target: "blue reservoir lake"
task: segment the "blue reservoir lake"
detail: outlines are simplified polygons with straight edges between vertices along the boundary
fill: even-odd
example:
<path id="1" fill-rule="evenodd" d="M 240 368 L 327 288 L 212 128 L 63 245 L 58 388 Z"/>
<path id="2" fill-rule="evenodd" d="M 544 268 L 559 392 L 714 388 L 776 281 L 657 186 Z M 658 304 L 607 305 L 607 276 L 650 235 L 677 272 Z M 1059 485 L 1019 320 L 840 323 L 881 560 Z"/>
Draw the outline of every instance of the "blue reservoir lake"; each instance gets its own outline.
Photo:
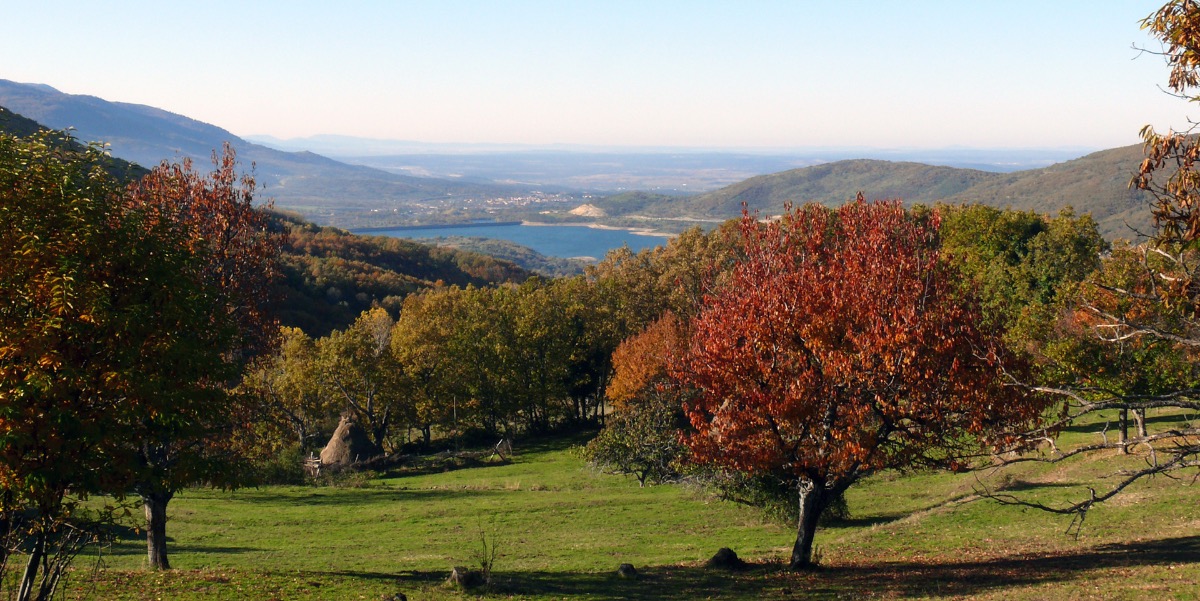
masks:
<path id="1" fill-rule="evenodd" d="M 458 236 L 507 240 L 530 248 L 544 255 L 563 258 L 586 257 L 601 259 L 609 251 L 626 245 L 635 252 L 647 248 L 666 244 L 668 237 L 620 229 L 605 229 L 582 226 L 524 224 L 519 222 L 498 224 L 478 224 L 437 227 L 427 226 L 371 230 L 370 234 L 401 238 L 418 239 Z"/>

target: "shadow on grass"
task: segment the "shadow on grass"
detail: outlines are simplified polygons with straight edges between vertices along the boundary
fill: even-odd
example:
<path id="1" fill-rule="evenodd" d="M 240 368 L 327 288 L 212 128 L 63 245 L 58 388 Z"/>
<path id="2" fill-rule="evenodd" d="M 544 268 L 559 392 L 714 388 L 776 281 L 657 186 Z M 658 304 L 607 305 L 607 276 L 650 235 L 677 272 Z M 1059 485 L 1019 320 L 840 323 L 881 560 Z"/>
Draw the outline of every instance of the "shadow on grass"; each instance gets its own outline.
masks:
<path id="1" fill-rule="evenodd" d="M 1060 488 L 1072 488 L 1079 485 L 1069 482 L 1032 482 L 1019 479 L 1015 479 L 996 488 L 994 492 L 1020 492 L 1033 491 L 1041 489 Z"/>
<path id="2" fill-rule="evenodd" d="M 883 592 L 900 597 L 922 597 L 934 594 L 946 596 L 972 595 L 1009 587 L 1078 580 L 1097 570 L 1200 562 L 1200 537 L 1178 537 L 1153 541 L 1104 545 L 1074 553 L 1058 553 L 951 563 L 900 562 L 874 565 L 834 567 L 810 576 L 818 579 L 827 578 L 843 590 Z"/>
<path id="3" fill-rule="evenodd" d="M 731 596 L 746 599 L 778 598 L 786 585 L 781 579 L 770 577 L 779 570 L 772 568 L 754 568 L 738 572 L 727 572 L 697 567 L 656 567 L 639 570 L 637 578 L 620 578 L 614 570 L 610 573 L 570 573 L 540 572 L 501 573 L 494 576 L 493 590 L 500 595 L 534 595 L 565 599 L 577 598 L 615 600 L 646 601 L 654 600 L 679 601 L 698 599 L 719 599 Z"/>
<path id="4" fill-rule="evenodd" d="M 1105 431 L 1107 424 L 1107 433 L 1111 440 L 1116 440 L 1119 424 L 1114 414 L 1111 419 L 1081 424 L 1074 424 L 1064 427 L 1062 431 L 1087 434 L 1099 434 Z M 1145 419 L 1146 427 L 1152 432 L 1156 430 L 1155 426 L 1178 426 L 1190 422 L 1196 416 L 1180 414 L 1156 415 L 1150 414 Z M 1136 435 L 1136 425 L 1131 415 L 1129 419 L 1129 426 L 1131 435 Z"/>
<path id="5" fill-rule="evenodd" d="M 178 545 L 168 541 L 168 553 L 173 555 L 185 553 L 190 554 L 210 554 L 233 555 L 263 551 L 261 548 L 248 546 L 243 547 L 221 546 L 213 546 L 198 544 Z M 115 542 L 104 550 L 103 554 L 109 556 L 131 556 L 146 555 L 147 549 L 144 539 L 140 541 L 134 540 L 122 540 Z"/>
<path id="6" fill-rule="evenodd" d="M 745 571 L 729 572 L 697 566 L 641 567 L 637 578 L 621 579 L 614 570 L 610 573 L 500 572 L 494 575 L 492 591 L 499 595 L 535 595 L 559 599 L 648 600 L 681 601 L 700 598 L 719 599 L 771 599 L 856 598 L 865 594 L 894 598 L 970 596 L 1008 588 L 1080 580 L 1096 570 L 1200 562 L 1200 535 L 1137 543 L 1105 545 L 1077 552 L 947 563 L 903 562 L 828 567 L 809 572 L 790 572 L 780 564 L 753 565 Z M 421 571 L 390 574 L 339 572 L 329 574 L 375 579 L 395 579 L 400 586 L 430 586 L 446 580 L 447 572 Z"/>
<path id="7" fill-rule="evenodd" d="M 585 445 L 597 433 L 593 429 L 574 433 L 546 435 L 527 439 L 518 439 L 513 442 L 513 457 L 503 461 L 486 445 L 475 450 L 455 454 L 431 453 L 409 455 L 399 459 L 396 465 L 390 465 L 379 471 L 379 478 L 394 479 L 443 473 L 467 469 L 474 469 L 505 466 L 526 461 L 531 457 L 536 457 L 546 453 L 566 450 L 573 447 Z"/>
<path id="8" fill-rule="evenodd" d="M 852 513 L 849 517 L 840 518 L 836 517 L 830 517 L 824 522 L 820 524 L 820 528 L 859 528 L 886 525 L 892 523 L 909 516 L 911 513 L 906 512 L 902 513 L 876 514 L 865 517 L 854 516 Z"/>
<path id="9" fill-rule="evenodd" d="M 590 429 L 578 432 L 565 434 L 548 435 L 525 440 L 517 439 L 514 443 L 514 450 L 518 459 L 523 455 L 562 451 L 573 447 L 585 445 L 598 434 L 598 430 Z"/>
<path id="10" fill-rule="evenodd" d="M 413 489 L 398 487 L 381 487 L 345 488 L 317 487 L 309 489 L 298 488 L 287 490 L 270 489 L 242 490 L 231 493 L 231 499 L 251 504 L 331 507 L 346 507 L 370 505 L 389 502 L 405 503 L 418 502 L 443 502 L 503 494 L 508 491 L 485 488 L 455 488 Z"/>
<path id="11" fill-rule="evenodd" d="M 441 458 L 435 456 L 425 457 L 420 456 L 406 459 L 401 465 L 393 466 L 379 472 L 378 477 L 382 479 L 395 479 L 453 472 L 466 469 L 476 469 L 509 465 L 512 462 L 499 460 L 491 457 L 474 457 L 466 455 L 460 455 Z"/>

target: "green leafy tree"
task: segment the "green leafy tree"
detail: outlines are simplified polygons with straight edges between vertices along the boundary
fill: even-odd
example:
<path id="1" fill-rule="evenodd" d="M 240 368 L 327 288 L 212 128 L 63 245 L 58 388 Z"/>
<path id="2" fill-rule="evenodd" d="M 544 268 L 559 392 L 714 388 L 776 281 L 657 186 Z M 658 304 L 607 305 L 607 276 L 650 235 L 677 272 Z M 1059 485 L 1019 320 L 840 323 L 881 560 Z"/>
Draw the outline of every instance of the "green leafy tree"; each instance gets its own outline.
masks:
<path id="1" fill-rule="evenodd" d="M 1039 327 L 1051 321 L 1061 308 L 1063 294 L 1070 296 L 1076 287 L 1098 268 L 1101 255 L 1109 246 L 1098 233 L 1095 221 L 1088 215 L 1077 216 L 1068 208 L 1051 218 L 1035 213 L 977 205 L 956 206 L 938 206 L 941 217 L 941 251 L 965 277 L 962 281 L 962 290 L 979 296 L 985 320 L 992 326 L 1004 328 L 1017 351 L 1030 339 L 1039 337 Z"/>
<path id="2" fill-rule="evenodd" d="M 232 435 L 247 412 L 227 387 L 238 380 L 246 357 L 270 344 L 256 326 L 273 329 L 258 292 L 266 291 L 276 248 L 272 234 L 259 228 L 247 195 L 221 197 L 232 190 L 232 155 L 209 180 L 184 167 L 164 165 L 128 190 L 104 173 L 108 159 L 96 148 L 75 151 L 49 133 L 26 141 L 0 136 L 0 192 L 3 196 L 0 241 L 0 478 L 5 525 L 29 540 L 18 548 L 30 554 L 17 599 L 47 598 L 53 594 L 82 531 L 71 517 L 75 498 L 101 492 L 121 497 L 131 488 L 141 495 L 148 518 L 148 552 L 152 567 L 166 567 L 165 510 L 171 495 L 181 486 L 204 481 L 231 485 L 237 454 Z"/>
<path id="3" fill-rule="evenodd" d="M 284 429 L 293 446 L 303 453 L 313 452 L 325 443 L 322 434 L 327 435 L 331 430 L 327 427 L 337 416 L 333 397 L 327 389 L 321 385 L 318 375 L 318 359 L 316 342 L 298 328 L 285 327 L 281 329 L 278 352 L 255 363 L 253 370 L 247 373 L 242 385 L 247 392 L 261 399 L 266 417 L 260 427 Z M 285 444 L 276 444 L 272 450 L 278 453 Z"/>
<path id="4" fill-rule="evenodd" d="M 431 444 L 432 432 L 435 425 L 451 432 L 457 425 L 457 406 L 460 400 L 464 402 L 468 394 L 461 385 L 470 366 L 456 353 L 462 350 L 457 344 L 455 328 L 460 317 L 460 291 L 456 288 L 439 288 L 412 295 L 406 298 L 392 333 L 391 350 L 407 379 L 412 396 L 414 423 L 421 431 L 425 446 Z"/>
<path id="5" fill-rule="evenodd" d="M 569 419 L 578 424 L 594 422 L 600 418 L 606 402 L 605 392 L 612 370 L 612 354 L 623 336 L 616 319 L 617 309 L 614 299 L 605 295 L 601 287 L 583 277 L 559 278 L 551 282 L 549 293 L 560 306 L 565 334 L 569 339 L 566 358 L 563 387 L 570 402 Z"/>
<path id="6" fill-rule="evenodd" d="M 633 253 L 627 247 L 610 252 L 602 262 L 588 270 L 587 277 L 594 282 L 599 296 L 613 305 L 612 318 L 619 339 L 638 334 L 668 310 L 687 320 L 699 310 L 704 295 L 712 285 L 722 279 L 740 255 L 740 240 L 735 219 L 712 231 L 707 233 L 697 228 L 689 229 L 662 246 Z"/>
<path id="7" fill-rule="evenodd" d="M 1056 462 L 1098 452 L 1139 450 L 1144 453 L 1144 463 L 1124 465 L 1101 490 L 1092 489 L 1086 498 L 1057 505 L 1044 504 L 1016 494 L 994 493 L 1000 501 L 1071 515 L 1080 523 L 1095 504 L 1112 498 L 1142 478 L 1200 467 L 1200 429 L 1185 422 L 1169 424 L 1154 430 L 1142 427 L 1135 438 L 1128 435 L 1126 415 L 1164 409 L 1176 412 L 1200 411 L 1200 374 L 1193 368 L 1200 343 L 1200 204 L 1200 173 L 1197 169 L 1200 147 L 1193 125 L 1188 130 L 1160 132 L 1149 126 L 1142 129 L 1145 157 L 1129 186 L 1150 193 L 1155 229 L 1137 245 L 1119 245 L 1102 262 L 1100 269 L 1081 286 L 1070 310 L 1057 325 L 1063 335 L 1047 348 L 1059 362 L 1057 378 L 1039 384 L 1065 400 L 1059 418 L 1027 434 L 1026 442 L 1053 440 L 1054 432 L 1102 412 L 1120 412 L 1118 437 L 1099 436 L 1096 442 L 1062 450 L 1052 443 L 1040 447 L 1041 453 L 1022 456 L 1017 461 Z M 1170 69 L 1169 92 L 1192 103 L 1200 100 L 1200 4 L 1192 0 L 1171 0 L 1141 22 L 1142 26 L 1162 42 L 1162 53 Z"/>
<path id="8" fill-rule="evenodd" d="M 377 308 L 365 312 L 346 330 L 334 332 L 317 342 L 319 378 L 330 394 L 357 418 L 357 423 L 364 427 L 378 453 L 387 450 L 392 429 L 406 420 L 409 408 L 400 365 L 393 356 L 391 337 L 395 322 L 383 308 Z"/>
<path id="9" fill-rule="evenodd" d="M 648 482 L 659 483 L 677 479 L 687 452 L 682 440 L 686 425 L 681 395 L 670 383 L 667 373 L 668 360 L 681 344 L 684 335 L 681 322 L 671 313 L 667 313 L 643 332 L 622 342 L 613 353 L 615 372 L 607 393 L 617 407 L 598 435 L 586 447 L 585 456 L 591 463 L 608 472 L 634 475 L 642 487 Z"/>
<path id="10" fill-rule="evenodd" d="M 52 599 L 75 552 L 94 536 L 86 522 L 78 519 L 77 500 L 99 492 L 121 493 L 130 481 L 131 454 L 112 433 L 127 431 L 131 415 L 140 410 L 130 402 L 130 389 L 136 385 L 140 348 L 155 332 L 142 321 L 146 303 L 170 299 L 173 270 L 188 264 L 167 240 L 159 240 L 138 228 L 135 219 L 127 219 L 121 203 L 122 187 L 106 173 L 102 149 L 93 146 L 74 151 L 69 137 L 47 132 L 25 139 L 0 134 L 0 519 L 4 542 L 0 562 L 6 582 L 11 558 L 20 553 L 29 554 L 14 599 Z"/>
<path id="11" fill-rule="evenodd" d="M 513 364 L 508 356 L 514 336 L 510 298 L 513 293 L 511 289 L 496 289 L 468 287 L 457 292 L 456 299 L 455 324 L 450 344 L 453 356 L 465 364 L 456 388 L 462 396 L 454 398 L 457 428 L 475 428 L 491 434 L 501 433 L 507 435 L 520 400 L 509 394 L 508 370 Z"/>

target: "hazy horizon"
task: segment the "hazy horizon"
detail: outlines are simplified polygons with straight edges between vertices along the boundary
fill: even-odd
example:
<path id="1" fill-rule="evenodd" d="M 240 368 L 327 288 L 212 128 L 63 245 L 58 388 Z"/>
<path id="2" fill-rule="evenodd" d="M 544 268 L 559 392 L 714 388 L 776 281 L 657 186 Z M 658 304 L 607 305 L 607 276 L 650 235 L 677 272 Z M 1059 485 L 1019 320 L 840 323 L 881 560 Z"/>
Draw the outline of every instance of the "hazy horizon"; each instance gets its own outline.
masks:
<path id="1" fill-rule="evenodd" d="M 928 0 L 902 3 L 756 2 L 538 2 L 367 2 L 333 5 L 266 1 L 250 4 L 219 0 L 201 5 L 131 0 L 116 10 L 108 5 L 69 0 L 55 3 L 21 3 L 5 10 L 10 27 L 0 41 L 0 54 L 16 58 L 0 69 L 0 78 L 50 85 L 62 91 L 157 107 L 222 127 L 239 136 L 269 135 L 283 140 L 324 134 L 433 143 L 676 149 L 917 148 L 1108 148 L 1136 143 L 1142 125 L 1187 127 L 1187 104 L 1161 92 L 1168 70 L 1160 58 L 1133 49 L 1153 44 L 1137 23 L 1159 6 L 1158 0 L 973 3 Z M 46 23 L 87 23 L 82 43 L 46 44 Z"/>
<path id="2" fill-rule="evenodd" d="M 856 145 L 834 146 L 704 146 L 636 145 L 569 143 L 443 142 L 423 140 L 354 136 L 332 133 L 319 133 L 305 136 L 281 137 L 268 134 L 246 134 L 238 136 L 252 142 L 299 148 L 309 143 L 324 145 L 357 145 L 367 148 L 370 154 L 391 152 L 390 147 L 436 148 L 441 147 L 451 153 L 466 152 L 575 152 L 600 153 L 609 152 L 626 154 L 671 152 L 692 153 L 737 153 L 766 155 L 866 151 L 905 152 L 1024 152 L 1080 152 L 1085 154 L 1109 148 L 1103 147 L 1065 144 L 1042 146 L 973 146 L 960 144 L 936 146 L 878 146 Z"/>

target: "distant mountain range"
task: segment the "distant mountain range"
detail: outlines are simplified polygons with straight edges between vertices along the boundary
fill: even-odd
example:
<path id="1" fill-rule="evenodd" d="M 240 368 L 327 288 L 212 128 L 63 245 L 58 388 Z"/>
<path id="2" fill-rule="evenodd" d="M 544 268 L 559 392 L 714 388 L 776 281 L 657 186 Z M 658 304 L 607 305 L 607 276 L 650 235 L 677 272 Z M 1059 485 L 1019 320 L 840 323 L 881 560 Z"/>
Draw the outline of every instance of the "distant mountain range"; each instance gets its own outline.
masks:
<path id="1" fill-rule="evenodd" d="M 761 174 L 850 159 L 868 158 L 1005 172 L 1042 167 L 1081 156 L 1092 150 L 1077 148 L 1035 149 L 973 149 L 969 148 L 905 149 L 805 147 L 789 149 L 718 149 L 663 147 L 613 147 L 558 144 L 546 145 L 429 143 L 328 135 L 283 139 L 266 136 L 247 136 L 248 140 L 283 151 L 309 150 L 351 164 L 368 166 L 406 175 L 509 184 L 520 182 L 563 187 L 591 193 L 615 193 L 637 190 L 676 195 L 710 191 Z"/>
<path id="2" fill-rule="evenodd" d="M 245 166 L 254 163 L 266 196 L 316 222 L 346 226 L 391 225 L 399 215 L 417 216 L 422 223 L 547 214 L 579 221 L 588 218 L 569 215 L 571 195 L 547 199 L 536 194 L 562 191 L 543 185 L 552 180 L 582 190 L 612 189 L 613 181 L 630 190 L 643 189 L 639 184 L 687 175 L 714 187 L 737 177 L 738 182 L 699 195 L 685 195 L 688 188 L 660 189 L 586 199 L 605 213 L 595 219 L 601 223 L 657 227 L 688 222 L 714 222 L 739 216 L 742 204 L 766 214 L 778 214 L 786 202 L 840 204 L 862 191 L 870 198 L 902 198 L 906 203 L 971 202 L 1051 213 L 1072 205 L 1077 212 L 1092 212 L 1106 237 L 1130 237 L 1149 228 L 1148 198 L 1126 186 L 1143 157 L 1138 145 L 1107 150 L 1044 167 L 1007 172 L 962 167 L 973 162 L 1006 161 L 1009 166 L 1049 160 L 1066 150 L 1019 155 L 1016 151 L 993 151 L 989 154 L 954 155 L 954 151 L 929 151 L 931 162 L 942 162 L 953 155 L 970 159 L 953 167 L 908 161 L 854 159 L 808 164 L 816 161 L 733 153 L 620 154 L 576 152 L 568 165 L 560 152 L 501 152 L 480 147 L 472 154 L 419 155 L 359 157 L 382 169 L 344 163 L 309 152 L 280 150 L 246 141 L 221 128 L 152 107 L 62 93 L 48 86 L 0 80 L 0 105 L 55 129 L 73 127 L 79 140 L 101 140 L 111 145 L 113 155 L 145 165 L 187 156 L 204 168 L 210 154 L 228 140 Z M 325 148 L 346 150 L 362 139 L 331 136 L 309 139 Z M 418 143 L 377 141 L 372 152 L 416 151 Z M 741 179 L 759 169 L 780 169 L 799 163 L 807 166 Z M 579 173 L 603 172 L 604 186 Z M 303 142 L 263 139 L 284 146 Z M 447 176 L 442 178 L 416 177 L 404 173 Z M 502 200 L 530 195 L 515 203 Z M 503 199 L 489 205 L 479 199 Z"/>
<path id="3" fill-rule="evenodd" d="M 435 199 L 525 194 L 530 188 L 521 186 L 502 186 L 407 176 L 362 166 L 350 165 L 308 152 L 285 152 L 249 142 L 221 128 L 150 106 L 108 101 L 93 96 L 65 94 L 49 86 L 0 80 L 0 106 L 54 129 L 72 128 L 80 141 L 102 141 L 110 145 L 113 155 L 146 166 L 153 166 L 164 160 L 193 159 L 199 169 L 205 169 L 212 154 L 228 142 L 237 150 L 239 160 L 247 169 L 254 163 L 257 181 L 277 204 L 326 222 L 339 211 L 391 210 Z"/>

